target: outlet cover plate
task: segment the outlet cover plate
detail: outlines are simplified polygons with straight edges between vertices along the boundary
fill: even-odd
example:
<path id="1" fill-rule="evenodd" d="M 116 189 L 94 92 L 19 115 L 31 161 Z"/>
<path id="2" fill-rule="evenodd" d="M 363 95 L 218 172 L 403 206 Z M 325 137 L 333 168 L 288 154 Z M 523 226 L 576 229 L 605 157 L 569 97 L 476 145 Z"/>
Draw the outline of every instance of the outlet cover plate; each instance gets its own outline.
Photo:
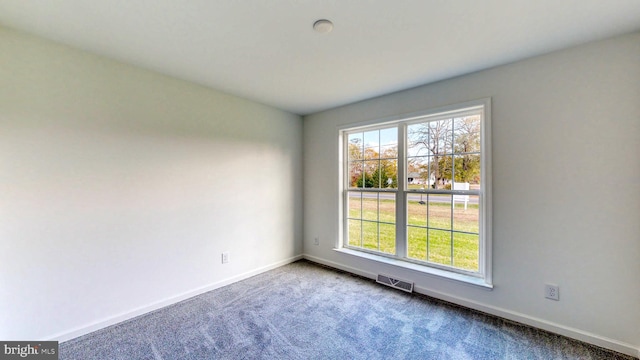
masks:
<path id="1" fill-rule="evenodd" d="M 559 287 L 558 285 L 550 284 L 546 284 L 545 287 L 545 297 L 552 300 L 559 301 Z"/>

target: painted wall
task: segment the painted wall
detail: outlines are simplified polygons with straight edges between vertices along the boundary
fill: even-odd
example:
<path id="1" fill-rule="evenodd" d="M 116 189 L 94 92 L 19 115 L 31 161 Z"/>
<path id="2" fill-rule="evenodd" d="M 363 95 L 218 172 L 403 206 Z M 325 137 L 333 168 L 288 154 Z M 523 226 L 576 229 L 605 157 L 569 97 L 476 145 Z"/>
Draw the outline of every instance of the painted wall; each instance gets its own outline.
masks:
<path id="1" fill-rule="evenodd" d="M 385 273 L 413 280 L 420 291 L 448 300 L 566 334 L 636 355 L 640 342 L 640 140 L 640 32 L 571 49 L 318 113 L 304 118 L 304 252 L 309 258 L 369 276 Z M 484 98 L 492 97 L 493 185 L 493 272 L 495 288 L 491 291 L 377 263 L 334 251 L 338 230 L 338 177 L 337 152 L 338 126 Z M 544 284 L 548 282 L 560 285 L 560 302 L 544 299 Z M 320 236 L 320 245 L 313 245 L 314 236 Z"/>
<path id="2" fill-rule="evenodd" d="M 0 339 L 66 339 L 292 260 L 302 253 L 302 122 L 299 116 L 5 29 L 0 31 Z M 221 265 L 222 251 L 230 251 L 230 263 Z"/>

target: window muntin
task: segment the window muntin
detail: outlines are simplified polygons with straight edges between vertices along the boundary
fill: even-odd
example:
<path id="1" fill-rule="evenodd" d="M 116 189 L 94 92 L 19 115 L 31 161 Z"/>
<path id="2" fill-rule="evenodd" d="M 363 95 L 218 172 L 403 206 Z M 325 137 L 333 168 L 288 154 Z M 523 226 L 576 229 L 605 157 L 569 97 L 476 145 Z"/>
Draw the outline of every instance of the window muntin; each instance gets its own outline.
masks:
<path id="1" fill-rule="evenodd" d="M 342 130 L 345 138 L 345 160 L 348 177 L 345 181 L 345 216 L 343 242 L 344 247 L 378 254 L 455 272 L 482 277 L 487 275 L 487 249 L 483 222 L 486 218 L 485 209 L 485 159 L 488 155 L 483 147 L 487 144 L 485 131 L 485 103 L 442 113 L 400 120 L 385 125 Z M 403 174 L 404 179 L 398 179 L 398 174 Z"/>

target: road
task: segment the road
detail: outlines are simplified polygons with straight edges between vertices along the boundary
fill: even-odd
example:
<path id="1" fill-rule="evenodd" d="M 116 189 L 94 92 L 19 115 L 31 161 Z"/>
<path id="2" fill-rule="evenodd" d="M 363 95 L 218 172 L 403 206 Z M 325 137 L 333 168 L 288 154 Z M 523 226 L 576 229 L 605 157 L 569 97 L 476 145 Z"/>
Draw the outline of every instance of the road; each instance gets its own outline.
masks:
<path id="1" fill-rule="evenodd" d="M 435 202 L 446 203 L 450 202 L 450 198 L 446 195 L 435 195 L 431 194 L 429 198 L 430 202 Z M 408 194 L 409 200 L 420 201 L 420 200 L 427 201 L 427 194 Z M 380 199 L 393 200 L 395 199 L 395 193 L 380 193 Z M 363 198 L 368 199 L 373 199 L 377 198 L 377 193 L 363 192 L 362 194 Z M 470 196 L 469 200 L 469 204 L 478 204 L 478 196 Z M 351 193 L 350 197 L 356 197 L 355 193 Z"/>

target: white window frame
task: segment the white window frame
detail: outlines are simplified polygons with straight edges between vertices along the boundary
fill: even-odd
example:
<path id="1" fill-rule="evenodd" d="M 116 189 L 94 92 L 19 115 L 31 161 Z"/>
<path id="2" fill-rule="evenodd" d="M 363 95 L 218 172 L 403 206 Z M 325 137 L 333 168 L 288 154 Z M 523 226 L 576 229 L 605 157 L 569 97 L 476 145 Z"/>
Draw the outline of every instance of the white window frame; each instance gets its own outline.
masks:
<path id="1" fill-rule="evenodd" d="M 338 157 L 340 182 L 339 183 L 339 235 L 335 250 L 355 256 L 468 283 L 492 289 L 492 283 L 491 174 L 491 98 L 478 100 L 382 119 L 341 126 L 338 129 L 339 146 Z M 406 142 L 408 125 L 423 122 L 460 116 L 467 111 L 474 113 L 481 109 L 481 189 L 475 192 L 469 191 L 469 195 L 479 195 L 479 238 L 479 272 L 472 272 L 457 268 L 407 258 L 407 193 L 421 193 L 421 190 L 407 189 L 407 178 L 406 174 L 407 158 Z M 349 190 L 347 162 L 348 134 L 358 131 L 366 131 L 379 129 L 394 124 L 398 127 L 398 167 L 397 171 L 398 189 L 366 189 L 367 191 L 396 193 L 396 253 L 392 255 L 349 246 L 346 241 L 348 234 L 347 222 L 348 212 L 346 208 Z"/>

